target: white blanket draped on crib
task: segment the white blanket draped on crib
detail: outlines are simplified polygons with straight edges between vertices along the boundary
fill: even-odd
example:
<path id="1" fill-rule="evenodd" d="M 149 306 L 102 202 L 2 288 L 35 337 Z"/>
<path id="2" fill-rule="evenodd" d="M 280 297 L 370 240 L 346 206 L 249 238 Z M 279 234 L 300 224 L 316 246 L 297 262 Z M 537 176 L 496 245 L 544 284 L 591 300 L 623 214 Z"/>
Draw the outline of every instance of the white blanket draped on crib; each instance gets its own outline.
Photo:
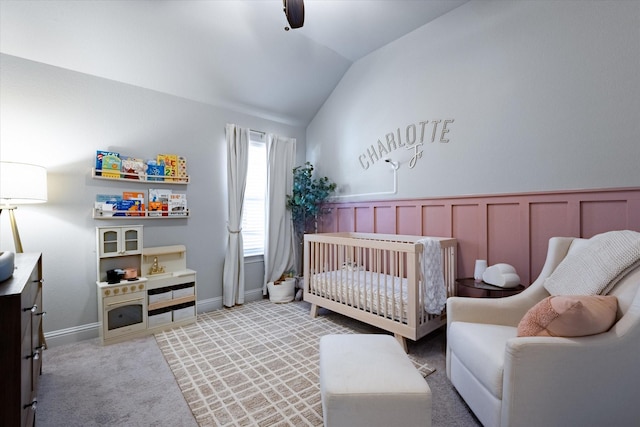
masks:
<path id="1" fill-rule="evenodd" d="M 424 295 L 424 307 L 426 312 L 432 314 L 440 314 L 446 305 L 447 295 L 442 268 L 441 249 L 439 241 L 431 238 L 426 238 L 417 241 L 425 246 L 422 252 L 420 263 L 422 276 L 421 279 Z"/>

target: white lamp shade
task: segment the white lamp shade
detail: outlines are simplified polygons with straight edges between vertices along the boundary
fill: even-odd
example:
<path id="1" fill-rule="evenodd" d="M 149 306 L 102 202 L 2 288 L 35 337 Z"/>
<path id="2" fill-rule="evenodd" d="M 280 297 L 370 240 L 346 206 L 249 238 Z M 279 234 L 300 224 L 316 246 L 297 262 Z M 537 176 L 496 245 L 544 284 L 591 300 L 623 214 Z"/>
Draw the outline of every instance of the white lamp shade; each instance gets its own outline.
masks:
<path id="1" fill-rule="evenodd" d="M 43 203 L 47 201 L 47 175 L 45 167 L 30 164 L 13 162 L 0 162 L 0 204 L 20 204 Z"/>

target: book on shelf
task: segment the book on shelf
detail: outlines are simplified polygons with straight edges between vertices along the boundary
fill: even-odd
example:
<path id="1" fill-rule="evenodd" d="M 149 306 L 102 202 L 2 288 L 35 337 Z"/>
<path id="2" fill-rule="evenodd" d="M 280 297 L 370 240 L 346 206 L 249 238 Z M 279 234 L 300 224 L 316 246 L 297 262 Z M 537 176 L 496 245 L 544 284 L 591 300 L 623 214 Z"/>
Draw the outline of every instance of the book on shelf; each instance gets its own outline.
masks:
<path id="1" fill-rule="evenodd" d="M 110 203 L 115 204 L 117 201 L 122 200 L 122 195 L 120 194 L 97 194 L 96 197 L 96 202 Z"/>
<path id="2" fill-rule="evenodd" d="M 127 157 L 122 159 L 122 168 L 123 178 L 129 179 L 144 180 L 146 172 L 147 167 L 144 160 L 137 158 L 131 157 Z"/>
<path id="3" fill-rule="evenodd" d="M 157 163 L 160 165 L 164 165 L 164 177 L 165 181 L 176 181 L 178 170 L 178 156 L 175 154 L 157 154 Z"/>
<path id="4" fill-rule="evenodd" d="M 172 194 L 172 190 L 168 189 L 148 189 L 149 197 L 149 216 L 168 216 L 168 207 L 170 195 Z"/>
<path id="5" fill-rule="evenodd" d="M 119 200 L 116 205 L 116 211 L 113 216 L 138 216 L 139 206 L 139 202 L 137 205 L 135 200 Z"/>
<path id="6" fill-rule="evenodd" d="M 107 217 L 111 217 L 114 216 L 117 207 L 115 203 L 109 203 L 95 202 L 95 216 Z"/>
<path id="7" fill-rule="evenodd" d="M 186 194 L 180 193 L 172 193 L 169 198 L 169 203 L 168 207 L 169 211 L 169 216 L 187 216 L 187 199 Z"/>
<path id="8" fill-rule="evenodd" d="M 145 209 L 146 211 L 145 202 L 145 196 L 144 192 L 138 192 L 126 191 L 128 192 L 123 192 L 122 199 L 134 201 L 134 205 L 126 209 L 130 212 L 128 216 L 145 216 Z"/>
<path id="9" fill-rule="evenodd" d="M 105 151 L 101 150 L 97 150 L 96 155 L 96 175 L 111 178 L 120 178 L 121 164 L 120 154 L 116 152 Z"/>
<path id="10" fill-rule="evenodd" d="M 124 156 L 119 153 L 103 150 L 97 150 L 95 160 L 95 176 L 101 176 L 111 178 L 117 178 L 137 180 L 177 182 L 188 183 L 187 162 L 186 157 L 175 154 L 158 154 L 155 159 L 150 159 L 146 161 L 140 158 L 128 156 Z"/>
<path id="11" fill-rule="evenodd" d="M 147 175 L 147 181 L 163 181 L 165 172 L 164 171 L 164 164 L 158 164 L 156 160 L 149 160 L 147 163 L 147 167 L 146 171 Z"/>
<path id="12" fill-rule="evenodd" d="M 122 200 L 122 196 L 117 194 L 97 194 L 95 204 L 96 216 L 114 216 L 117 207 L 117 203 Z"/>
<path id="13" fill-rule="evenodd" d="M 186 157 L 182 156 L 178 156 L 177 171 L 178 180 L 183 182 L 187 180 L 188 178 Z"/>

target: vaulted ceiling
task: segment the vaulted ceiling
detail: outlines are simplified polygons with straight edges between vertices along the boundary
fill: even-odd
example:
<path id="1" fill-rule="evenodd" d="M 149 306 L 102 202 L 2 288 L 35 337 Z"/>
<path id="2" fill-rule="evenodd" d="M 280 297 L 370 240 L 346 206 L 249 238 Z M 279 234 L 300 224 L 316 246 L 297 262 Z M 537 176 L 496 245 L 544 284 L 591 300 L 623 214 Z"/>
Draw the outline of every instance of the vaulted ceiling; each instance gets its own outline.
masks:
<path id="1" fill-rule="evenodd" d="M 287 24 L 282 0 L 235 0 L 179 1 L 135 0 L 128 1 L 64 0 L 0 0 L 0 52 L 34 61 L 142 87 L 295 125 L 307 125 L 354 61 L 461 5 L 468 0 L 305 0 L 305 26 L 285 32 Z"/>

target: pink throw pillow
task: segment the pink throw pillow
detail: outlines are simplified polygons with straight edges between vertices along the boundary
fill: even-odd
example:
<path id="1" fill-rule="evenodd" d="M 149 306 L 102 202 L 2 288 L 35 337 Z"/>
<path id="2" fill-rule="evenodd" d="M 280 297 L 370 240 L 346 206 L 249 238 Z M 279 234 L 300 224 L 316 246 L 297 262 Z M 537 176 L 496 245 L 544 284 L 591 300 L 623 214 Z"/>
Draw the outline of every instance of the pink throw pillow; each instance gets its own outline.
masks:
<path id="1" fill-rule="evenodd" d="M 538 336 L 577 337 L 597 334 L 608 331 L 616 321 L 617 305 L 617 298 L 613 296 L 607 296 L 591 295 L 587 296 L 573 295 L 571 296 L 550 296 L 542 300 L 528 311 L 518 325 L 518 336 Z"/>

